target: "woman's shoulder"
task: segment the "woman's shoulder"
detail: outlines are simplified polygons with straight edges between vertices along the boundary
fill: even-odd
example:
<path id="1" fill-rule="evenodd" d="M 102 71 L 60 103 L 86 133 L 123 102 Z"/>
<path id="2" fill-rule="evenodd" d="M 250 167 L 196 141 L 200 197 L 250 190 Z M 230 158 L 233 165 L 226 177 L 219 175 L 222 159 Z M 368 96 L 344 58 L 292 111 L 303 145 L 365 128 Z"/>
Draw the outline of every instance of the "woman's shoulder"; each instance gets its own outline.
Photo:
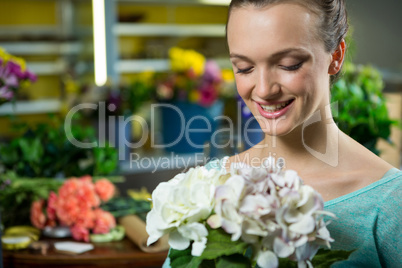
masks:
<path id="1" fill-rule="evenodd" d="M 402 171 L 396 168 L 391 168 L 379 179 L 357 190 L 351 192 L 347 194 L 326 202 L 324 203 L 327 207 L 342 203 L 342 207 L 346 206 L 349 204 L 354 207 L 355 205 L 360 204 L 356 207 L 360 207 L 365 204 L 370 207 L 374 206 L 389 207 L 400 206 L 400 201 L 399 196 L 401 195 L 402 187 Z"/>

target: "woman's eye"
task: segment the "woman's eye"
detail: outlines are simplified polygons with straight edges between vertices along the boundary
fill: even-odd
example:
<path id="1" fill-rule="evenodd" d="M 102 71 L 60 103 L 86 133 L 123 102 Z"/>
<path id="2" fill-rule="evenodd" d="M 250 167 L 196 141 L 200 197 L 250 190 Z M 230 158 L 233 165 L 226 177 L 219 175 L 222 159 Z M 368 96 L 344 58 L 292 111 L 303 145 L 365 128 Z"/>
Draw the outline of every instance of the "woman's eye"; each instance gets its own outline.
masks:
<path id="1" fill-rule="evenodd" d="M 237 70 L 237 73 L 249 73 L 252 69 L 252 67 L 247 68 L 242 69 L 238 68 Z"/>
<path id="2" fill-rule="evenodd" d="M 281 66 L 284 70 L 289 71 L 294 71 L 299 69 L 303 64 L 303 62 L 301 62 L 295 65 L 287 66 Z"/>

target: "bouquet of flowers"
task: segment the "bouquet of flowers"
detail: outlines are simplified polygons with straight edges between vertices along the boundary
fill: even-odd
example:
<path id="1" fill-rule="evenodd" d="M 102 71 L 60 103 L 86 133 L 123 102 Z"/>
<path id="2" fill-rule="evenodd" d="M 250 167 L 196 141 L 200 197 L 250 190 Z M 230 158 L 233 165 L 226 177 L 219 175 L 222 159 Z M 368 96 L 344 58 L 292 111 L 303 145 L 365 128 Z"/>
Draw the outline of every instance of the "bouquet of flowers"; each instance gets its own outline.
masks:
<path id="1" fill-rule="evenodd" d="M 157 98 L 161 101 L 176 101 L 196 103 L 205 107 L 209 107 L 216 101 L 218 97 L 228 95 L 230 98 L 234 91 L 233 82 L 233 76 L 227 75 L 227 71 L 221 69 L 215 61 L 211 60 L 206 60 L 203 55 L 193 50 L 188 50 L 174 47 L 169 50 L 169 56 L 171 71 L 166 79 L 162 79 L 157 83 L 156 92 Z"/>
<path id="2" fill-rule="evenodd" d="M 33 73 L 26 69 L 26 65 L 25 61 L 21 58 L 16 57 L 9 54 L 4 50 L 0 46 L 0 105 L 11 100 L 15 97 L 15 92 L 20 88 L 25 86 L 31 82 L 36 81 L 36 77 Z"/>
<path id="3" fill-rule="evenodd" d="M 273 160 L 269 159 L 266 165 L 256 168 L 241 164 L 232 164 L 230 174 L 214 169 L 208 170 L 204 167 L 191 168 L 187 173 L 179 174 L 170 181 L 159 184 L 152 194 L 153 208 L 147 216 L 148 245 L 152 244 L 165 234 L 169 234 L 171 267 L 180 267 L 185 264 L 189 267 L 198 267 L 203 264 L 209 267 L 255 267 L 276 267 L 287 262 L 286 267 L 290 262 L 301 267 L 309 265 L 321 246 L 330 248 L 331 237 L 326 227 L 328 223 L 324 221 L 324 216 L 335 217 L 331 213 L 324 211 L 322 197 L 311 187 L 303 184 L 295 171 L 289 170 L 284 171 L 276 167 Z M 327 250 L 322 255 L 331 252 Z"/>
<path id="4" fill-rule="evenodd" d="M 93 183 L 90 175 L 78 178 L 71 178 L 65 181 L 59 189 L 57 194 L 51 191 L 47 200 L 38 200 L 33 202 L 31 206 L 31 223 L 39 229 L 43 229 L 47 226 L 53 227 L 58 226 L 68 226 L 74 239 L 79 241 L 82 240 L 88 242 L 90 239 L 90 231 L 94 234 L 105 234 L 110 232 L 116 225 L 116 221 L 112 214 L 99 208 L 101 202 L 105 202 L 112 198 L 115 192 L 115 187 L 108 179 L 101 179 Z"/>

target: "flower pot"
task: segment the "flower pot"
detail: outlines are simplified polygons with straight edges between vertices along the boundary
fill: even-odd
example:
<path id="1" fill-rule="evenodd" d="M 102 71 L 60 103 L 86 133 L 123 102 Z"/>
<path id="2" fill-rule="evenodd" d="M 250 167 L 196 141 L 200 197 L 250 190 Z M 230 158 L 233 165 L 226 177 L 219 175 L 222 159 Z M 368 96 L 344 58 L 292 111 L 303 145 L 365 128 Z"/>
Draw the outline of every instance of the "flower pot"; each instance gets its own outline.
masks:
<path id="1" fill-rule="evenodd" d="M 217 100 L 211 107 L 204 107 L 197 104 L 186 102 L 178 102 L 170 104 L 160 104 L 160 108 L 162 129 L 162 141 L 163 147 L 167 152 L 182 153 L 194 153 L 203 152 L 205 143 L 210 140 L 214 132 L 217 128 L 219 121 L 217 117 L 222 114 L 223 106 L 223 102 Z"/>

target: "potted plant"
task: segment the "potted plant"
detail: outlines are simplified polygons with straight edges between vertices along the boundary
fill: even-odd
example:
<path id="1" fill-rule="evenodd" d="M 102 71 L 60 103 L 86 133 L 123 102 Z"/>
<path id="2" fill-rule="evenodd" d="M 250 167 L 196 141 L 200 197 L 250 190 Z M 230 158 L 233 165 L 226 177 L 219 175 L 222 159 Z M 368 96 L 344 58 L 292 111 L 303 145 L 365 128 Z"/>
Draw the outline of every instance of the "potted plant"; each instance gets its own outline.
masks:
<path id="1" fill-rule="evenodd" d="M 216 62 L 212 60 L 207 61 L 203 55 L 193 50 L 183 49 L 176 47 L 172 47 L 169 51 L 170 70 L 167 74 L 157 77 L 156 98 L 160 105 L 162 132 L 162 140 L 166 150 L 170 152 L 183 153 L 202 152 L 204 143 L 210 140 L 212 133 L 216 130 L 218 123 L 215 119 L 223 113 L 223 105 L 222 99 L 231 91 L 225 90 L 225 78 L 224 74 Z M 184 135 L 185 130 L 191 129 L 186 135 Z"/>
<path id="2" fill-rule="evenodd" d="M 390 138 L 391 126 L 398 124 L 398 121 L 390 119 L 386 105 L 386 101 L 383 92 L 384 84 L 380 72 L 375 68 L 369 65 L 356 65 L 350 62 L 345 62 L 344 67 L 344 72 L 340 79 L 333 84 L 331 91 L 331 102 L 336 103 L 334 113 L 335 120 L 341 130 L 379 156 L 380 152 L 376 147 L 377 139 L 383 139 L 391 143 Z"/>

